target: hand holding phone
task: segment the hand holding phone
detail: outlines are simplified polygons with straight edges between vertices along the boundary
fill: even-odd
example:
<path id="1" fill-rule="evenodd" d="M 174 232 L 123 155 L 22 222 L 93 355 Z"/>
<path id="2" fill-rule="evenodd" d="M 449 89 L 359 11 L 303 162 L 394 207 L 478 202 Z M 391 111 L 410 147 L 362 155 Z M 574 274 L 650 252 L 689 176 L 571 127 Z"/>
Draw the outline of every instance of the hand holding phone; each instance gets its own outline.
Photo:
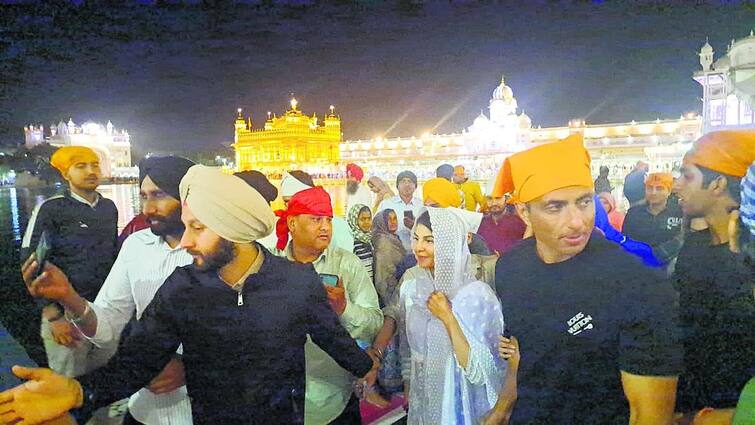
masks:
<path id="1" fill-rule="evenodd" d="M 405 210 L 403 214 L 404 216 L 403 222 L 405 227 L 409 229 L 413 228 L 415 219 L 414 218 L 413 211 L 411 210 Z"/>
<path id="2" fill-rule="evenodd" d="M 39 276 L 44 270 L 45 263 L 50 249 L 51 248 L 47 231 L 43 231 L 41 235 L 35 251 L 35 260 L 37 263 L 37 269 L 34 276 L 35 278 Z"/>
<path id="3" fill-rule="evenodd" d="M 342 315 L 345 310 L 347 302 L 345 296 L 345 291 L 342 285 L 339 285 L 340 279 L 337 275 L 329 274 L 320 274 L 321 279 L 326 291 L 327 298 L 329 303 L 338 316 Z"/>
<path id="4" fill-rule="evenodd" d="M 323 284 L 327 286 L 336 287 L 338 286 L 338 282 L 339 278 L 337 275 L 331 274 L 324 274 L 322 273 L 318 275 L 322 278 L 321 279 Z"/>

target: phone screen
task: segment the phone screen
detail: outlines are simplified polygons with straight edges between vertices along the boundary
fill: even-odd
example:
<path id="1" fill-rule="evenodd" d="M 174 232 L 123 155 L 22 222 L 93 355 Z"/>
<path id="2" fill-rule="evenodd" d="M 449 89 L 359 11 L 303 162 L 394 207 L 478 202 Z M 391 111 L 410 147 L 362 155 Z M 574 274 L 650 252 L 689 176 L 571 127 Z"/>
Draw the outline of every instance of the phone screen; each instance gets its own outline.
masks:
<path id="1" fill-rule="evenodd" d="M 326 285 L 336 287 L 338 284 L 338 279 L 339 279 L 337 275 L 329 274 L 320 274 L 321 279 L 323 284 Z"/>
<path id="2" fill-rule="evenodd" d="M 37 275 L 41 274 L 44 268 L 45 263 L 48 252 L 50 248 L 49 238 L 46 231 L 43 231 L 41 235 L 35 251 L 35 255 L 38 266 Z"/>

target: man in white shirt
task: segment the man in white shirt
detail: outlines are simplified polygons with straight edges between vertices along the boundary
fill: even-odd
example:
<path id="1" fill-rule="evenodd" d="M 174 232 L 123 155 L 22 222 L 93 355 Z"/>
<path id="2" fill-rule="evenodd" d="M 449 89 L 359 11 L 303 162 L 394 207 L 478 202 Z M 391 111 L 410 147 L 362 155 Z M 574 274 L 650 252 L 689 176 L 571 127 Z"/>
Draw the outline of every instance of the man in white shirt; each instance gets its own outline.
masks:
<path id="1" fill-rule="evenodd" d="M 411 249 L 411 229 L 414 225 L 417 211 L 423 206 L 421 199 L 413 196 L 418 186 L 416 175 L 408 169 L 398 174 L 396 181 L 396 185 L 399 194 L 383 201 L 379 206 L 377 212 L 387 209 L 391 209 L 395 211 L 399 221 L 399 225 L 397 234 L 408 253 Z"/>
<path id="2" fill-rule="evenodd" d="M 65 309 L 65 317 L 80 330 L 84 337 L 97 346 L 110 346 L 117 345 L 123 330 L 134 314 L 139 319 L 165 280 L 175 269 L 192 263 L 193 257 L 178 245 L 185 228 L 181 221 L 181 208 L 179 192 L 179 182 L 193 163 L 189 160 L 177 157 L 151 157 L 140 163 L 140 195 L 143 213 L 147 218 L 151 228 L 132 233 L 124 242 L 120 252 L 93 304 L 77 294 L 64 274 L 43 289 L 45 297 L 58 301 Z M 191 408 L 184 381 L 184 373 L 180 347 L 175 356 L 149 385 L 130 397 L 124 425 L 142 424 L 153 425 L 192 424 Z"/>
<path id="3" fill-rule="evenodd" d="M 365 185 L 361 184 L 364 177 L 364 172 L 361 167 L 353 163 L 349 163 L 346 167 L 346 175 L 347 179 L 346 184 L 347 197 L 346 208 L 347 215 L 353 205 L 362 204 L 371 208 L 374 203 L 374 195 L 370 189 Z"/>
<path id="4" fill-rule="evenodd" d="M 321 274 L 329 302 L 339 318 L 341 324 L 362 348 L 369 346 L 383 322 L 376 291 L 366 270 L 356 255 L 331 244 L 333 212 L 330 197 L 323 188 L 317 187 L 301 191 L 291 198 L 286 211 L 280 217 L 276 229 L 278 248 L 273 253 L 297 263 L 311 264 L 317 273 Z M 360 422 L 359 402 L 352 390 L 353 376 L 318 345 L 309 340 L 305 346 L 306 368 L 305 425 L 326 425 L 355 424 Z"/>

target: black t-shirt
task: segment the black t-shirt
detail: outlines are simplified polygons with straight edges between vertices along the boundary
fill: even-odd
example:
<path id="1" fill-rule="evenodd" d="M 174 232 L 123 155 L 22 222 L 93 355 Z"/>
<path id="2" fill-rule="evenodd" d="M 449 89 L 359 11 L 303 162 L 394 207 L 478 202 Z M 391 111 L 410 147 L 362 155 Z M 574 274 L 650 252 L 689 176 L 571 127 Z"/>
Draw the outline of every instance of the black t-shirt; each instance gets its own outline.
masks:
<path id="1" fill-rule="evenodd" d="M 655 216 L 649 212 L 646 205 L 638 205 L 630 208 L 627 213 L 623 224 L 622 231 L 626 236 L 654 247 L 677 236 L 680 232 L 682 228 L 683 214 L 677 203 L 673 202 L 670 199 L 665 210 Z"/>
<path id="2" fill-rule="evenodd" d="M 669 282 L 615 245 L 594 234 L 583 252 L 564 262 L 546 265 L 537 255 L 534 238 L 527 239 L 498 261 L 496 269 L 496 288 L 502 304 L 506 325 L 519 340 L 522 357 L 518 377 L 518 399 L 513 411 L 512 424 L 627 424 L 629 412 L 620 379 L 620 370 L 637 375 L 672 376 L 681 372 L 677 322 L 676 296 Z"/>
<path id="3" fill-rule="evenodd" d="M 62 195 L 54 196 L 46 200 L 36 208 L 29 221 L 22 243 L 21 252 L 23 262 L 36 247 L 43 232 L 47 231 L 51 247 L 47 259 L 61 269 L 67 276 L 74 288 L 80 296 L 90 301 L 94 301 L 117 256 L 117 231 L 118 211 L 112 200 L 100 196 L 94 208 L 72 197 L 69 191 Z"/>
<path id="4" fill-rule="evenodd" d="M 755 373 L 755 301 L 753 297 L 753 284 L 755 276 L 751 265 L 745 263 L 742 258 L 731 253 L 727 244 L 710 246 L 710 232 L 702 231 L 688 235 L 678 257 L 674 280 L 680 295 L 680 321 L 683 339 L 685 371 L 680 378 L 677 410 L 692 411 L 708 406 L 719 408 L 734 407 L 745 384 Z"/>

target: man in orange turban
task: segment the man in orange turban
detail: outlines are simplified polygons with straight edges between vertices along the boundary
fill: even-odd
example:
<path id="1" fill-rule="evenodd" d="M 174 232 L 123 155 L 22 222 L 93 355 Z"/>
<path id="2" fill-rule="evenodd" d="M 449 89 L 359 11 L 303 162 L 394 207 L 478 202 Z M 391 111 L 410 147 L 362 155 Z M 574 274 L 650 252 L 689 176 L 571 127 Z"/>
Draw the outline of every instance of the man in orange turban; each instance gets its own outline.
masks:
<path id="1" fill-rule="evenodd" d="M 94 301 L 116 258 L 118 212 L 114 203 L 96 191 L 101 179 L 100 160 L 94 151 L 86 147 L 66 146 L 58 149 L 50 158 L 50 164 L 59 171 L 69 185 L 64 193 L 48 198 L 35 208 L 24 234 L 21 249 L 22 258 L 27 259 L 35 248 L 46 241 L 51 246 L 47 253 L 46 264 L 39 265 L 45 272 L 59 275 L 61 271 L 68 277 L 77 293 L 89 301 Z M 69 376 L 76 376 L 104 364 L 113 352 L 95 346 L 82 337 L 80 332 L 64 317 L 62 308 L 56 303 L 45 299 L 42 311 L 41 334 L 50 367 L 59 373 Z M 26 276 L 29 284 L 35 276 Z"/>
<path id="2" fill-rule="evenodd" d="M 98 155 L 90 148 L 79 146 L 66 146 L 60 148 L 53 153 L 50 159 L 50 164 L 60 172 L 64 177 L 72 165 L 91 163 L 99 163 L 100 159 Z"/>
<path id="3" fill-rule="evenodd" d="M 436 177 L 425 182 L 422 188 L 423 200 L 424 205 L 443 208 L 452 207 L 460 207 L 462 203 L 462 199 L 459 190 L 456 185 L 444 178 Z"/>
<path id="4" fill-rule="evenodd" d="M 459 165 L 454 167 L 454 172 L 453 181 L 457 186 L 464 198 L 463 203 L 465 209 L 471 211 L 477 211 L 479 204 L 479 209 L 484 212 L 487 208 L 487 201 L 483 195 L 479 183 L 469 179 L 463 166 Z"/>
<path id="5" fill-rule="evenodd" d="M 755 131 L 745 131 L 720 131 L 708 133 L 695 142 L 691 150 L 684 156 L 682 169 L 676 187 L 685 216 L 692 218 L 704 218 L 708 226 L 708 231 L 688 235 L 678 256 L 674 278 L 678 283 L 683 334 L 685 372 L 680 379 L 680 388 L 677 401 L 678 411 L 693 413 L 705 407 L 732 408 L 736 405 L 738 396 L 750 376 L 755 342 L 755 302 L 752 298 L 754 277 L 751 269 L 728 249 L 729 226 L 737 224 L 734 210 L 739 209 L 741 180 L 755 159 Z"/>
<path id="6" fill-rule="evenodd" d="M 627 237 L 643 242 L 654 248 L 680 235 L 682 228 L 683 215 L 681 210 L 676 202 L 669 202 L 669 198 L 673 185 L 673 176 L 669 173 L 650 173 L 645 180 L 645 202 L 634 206 L 629 209 L 626 215 L 622 231 Z"/>
<path id="7" fill-rule="evenodd" d="M 516 391 L 505 385 L 491 414 L 494 421 L 512 414 L 511 421 L 517 423 L 612 423 L 619 417 L 628 422 L 630 415 L 652 418 L 659 423 L 669 423 L 673 417 L 677 375 L 680 367 L 675 337 L 676 323 L 673 289 L 634 257 L 603 237 L 592 237 L 595 219 L 593 179 L 590 173 L 590 158 L 584 146 L 581 134 L 575 134 L 564 140 L 539 146 L 510 156 L 505 162 L 499 175 L 493 196 L 511 193 L 519 215 L 526 222 L 534 237 L 525 239 L 498 260 L 495 274 L 496 290 L 506 316 L 506 326 L 527 342 L 527 350 L 521 353 L 521 368 L 517 360 L 509 361 L 509 374 L 517 371 Z M 499 347 L 503 358 L 519 358 L 516 340 L 502 337 Z M 600 409 L 584 409 L 583 394 L 601 395 Z M 517 408 L 509 410 L 515 399 Z M 565 389 L 581 388 L 576 392 Z"/>

